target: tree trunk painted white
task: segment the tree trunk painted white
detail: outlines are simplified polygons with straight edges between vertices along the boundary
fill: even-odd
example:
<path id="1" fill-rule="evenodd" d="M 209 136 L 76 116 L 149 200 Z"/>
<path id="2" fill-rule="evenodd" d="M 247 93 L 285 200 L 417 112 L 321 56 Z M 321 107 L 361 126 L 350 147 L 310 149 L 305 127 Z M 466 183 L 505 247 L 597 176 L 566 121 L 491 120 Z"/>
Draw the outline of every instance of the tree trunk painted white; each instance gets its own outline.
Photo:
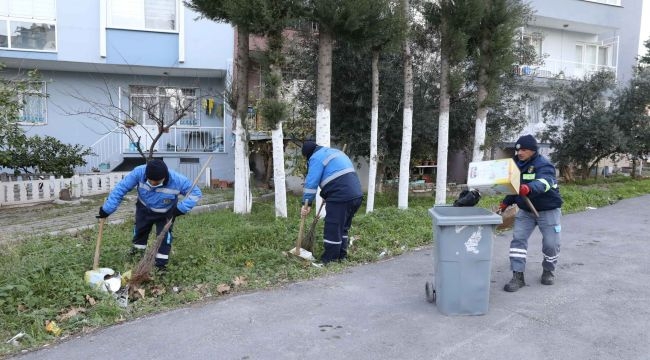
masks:
<path id="1" fill-rule="evenodd" d="M 378 68 L 379 58 L 379 51 L 374 50 L 372 56 L 372 94 L 371 117 L 371 128 L 370 151 L 369 164 L 368 187 L 366 206 L 366 213 L 374 212 L 374 201 L 376 184 L 377 166 L 377 149 L 378 127 L 378 109 L 379 87 L 379 72 Z"/>
<path id="2" fill-rule="evenodd" d="M 248 133 L 243 124 L 243 122 L 247 114 L 248 102 L 248 84 L 247 77 L 249 62 L 249 36 L 248 32 L 237 27 L 237 36 L 236 79 L 236 87 L 237 105 L 235 121 L 235 176 L 234 191 L 233 212 L 241 214 L 247 214 L 251 212 L 252 204 L 252 196 L 250 188 L 250 168 L 248 156 Z"/>
<path id="3" fill-rule="evenodd" d="M 412 60 L 408 37 L 404 40 L 403 47 L 404 75 L 404 97 L 402 145 L 400 159 L 399 181 L 398 188 L 398 209 L 408 209 L 408 200 L 410 173 L 410 162 L 412 135 L 413 96 L 413 83 Z M 410 12 L 409 0 L 402 0 L 403 8 L 405 13 L 406 19 L 409 19 L 409 10 Z"/>
<path id="4" fill-rule="evenodd" d="M 447 170 L 448 148 L 449 118 L 449 87 L 448 82 L 449 70 L 448 55 L 444 48 L 441 54 L 441 66 L 439 110 L 440 112 L 438 122 L 439 127 L 438 132 L 437 177 L 436 175 L 435 205 L 446 204 Z M 445 25 L 445 21 L 443 17 L 443 25 L 443 29 Z"/>
<path id="5" fill-rule="evenodd" d="M 483 62 L 486 60 L 481 60 L 481 65 L 479 69 L 478 82 L 477 109 L 475 123 L 475 130 L 473 152 L 472 161 L 483 161 L 485 152 L 484 148 L 486 133 L 486 126 L 488 109 L 486 103 L 488 92 L 486 84 L 488 83 L 488 76 L 486 68 L 489 65 Z M 483 40 L 483 48 L 488 48 L 487 40 Z"/>
<path id="6" fill-rule="evenodd" d="M 316 143 L 320 145 L 330 147 L 331 136 L 330 127 L 331 90 L 332 70 L 332 61 L 333 41 L 331 33 L 327 31 L 319 31 L 318 73 L 317 96 L 316 131 Z"/>
<path id="7" fill-rule="evenodd" d="M 330 118 L 331 98 L 332 63 L 333 43 L 332 34 L 328 31 L 323 30 L 319 32 L 318 75 L 317 96 L 316 131 L 316 143 L 319 145 L 329 147 L 331 143 Z M 319 209 L 322 202 L 320 195 L 320 188 L 318 188 L 315 205 Z M 320 215 L 325 217 L 325 208 Z"/>
<path id="8" fill-rule="evenodd" d="M 272 138 L 273 156 L 273 169 L 275 200 L 275 213 L 276 217 L 287 218 L 287 208 L 286 185 L 285 175 L 284 152 L 284 141 L 282 122 L 277 122 L 277 129 L 272 130 L 271 134 Z"/>

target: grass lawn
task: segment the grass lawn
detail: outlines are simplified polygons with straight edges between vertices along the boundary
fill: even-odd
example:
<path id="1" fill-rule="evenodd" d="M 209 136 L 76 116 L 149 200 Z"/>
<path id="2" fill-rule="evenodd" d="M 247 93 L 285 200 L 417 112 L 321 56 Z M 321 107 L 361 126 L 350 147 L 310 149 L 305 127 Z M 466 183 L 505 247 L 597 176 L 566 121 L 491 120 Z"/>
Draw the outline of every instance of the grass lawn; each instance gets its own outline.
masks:
<path id="1" fill-rule="evenodd" d="M 287 219 L 275 218 L 273 201 L 256 202 L 250 215 L 235 215 L 229 210 L 185 216 L 178 220 L 174 232 L 174 242 L 168 273 L 144 285 L 144 297 L 131 302 L 127 308 L 120 308 L 111 295 L 90 288 L 83 280 L 83 275 L 92 265 L 97 229 L 90 229 L 74 235 L 52 236 L 36 236 L 29 241 L 0 247 L 0 355 L 14 354 L 24 349 L 31 349 L 73 335 L 158 312 L 241 292 L 272 288 L 293 282 L 342 271 L 346 268 L 401 254 L 412 249 L 432 244 L 432 221 L 428 214 L 434 200 L 431 194 L 409 197 L 409 210 L 398 210 L 396 193 L 378 194 L 373 214 L 365 214 L 365 203 L 354 220 L 351 234 L 355 239 L 346 262 L 319 268 L 286 254 L 294 246 L 298 234 L 300 198 L 289 196 L 289 215 Z M 565 214 L 608 205 L 622 199 L 650 193 L 650 180 L 636 180 L 622 177 L 560 186 L 565 202 L 563 209 Z M 103 236 L 100 265 L 121 272 L 132 269 L 136 261 L 128 256 L 133 223 L 106 225 Z M 58 338 L 45 330 L 45 323 L 53 319 L 63 331 Z M 478 205 L 487 208 L 495 208 L 502 197 L 484 197 Z M 316 232 L 315 254 L 321 254 L 322 220 Z M 5 342 L 22 331 L 25 335 L 13 345 Z M 306 229 L 312 221 L 308 217 Z"/>

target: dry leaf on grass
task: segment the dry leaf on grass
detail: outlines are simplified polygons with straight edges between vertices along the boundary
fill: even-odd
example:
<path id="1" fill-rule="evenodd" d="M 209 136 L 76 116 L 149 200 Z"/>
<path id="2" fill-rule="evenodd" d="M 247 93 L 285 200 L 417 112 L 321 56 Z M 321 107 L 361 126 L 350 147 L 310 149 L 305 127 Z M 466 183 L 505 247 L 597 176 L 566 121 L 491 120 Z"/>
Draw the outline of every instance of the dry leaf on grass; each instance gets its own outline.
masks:
<path id="1" fill-rule="evenodd" d="M 90 304 L 88 305 L 94 306 L 96 304 L 96 300 L 92 297 L 90 295 L 86 295 L 85 297 L 86 301 Z"/>
<path id="2" fill-rule="evenodd" d="M 225 284 L 222 283 L 217 286 L 217 292 L 222 295 L 229 292 L 231 289 L 229 285 Z"/>
<path id="3" fill-rule="evenodd" d="M 86 311 L 86 309 L 81 307 L 76 307 L 70 309 L 66 312 L 58 316 L 58 320 L 61 321 L 65 321 Z"/>
<path id="4" fill-rule="evenodd" d="M 251 268 L 254 267 L 254 262 L 251 260 L 247 260 L 245 263 L 245 267 L 247 268 Z"/>
<path id="5" fill-rule="evenodd" d="M 153 296 L 158 296 L 164 294 L 166 291 L 164 287 L 160 286 L 154 286 L 150 291 Z"/>
<path id="6" fill-rule="evenodd" d="M 243 286 L 247 285 L 246 277 L 244 276 L 236 276 L 233 281 L 233 285 L 236 287 Z"/>
<path id="7" fill-rule="evenodd" d="M 132 290 L 130 290 L 129 298 L 133 300 L 142 299 L 146 298 L 145 297 L 145 289 L 143 288 L 135 287 L 137 288 L 132 288 Z"/>

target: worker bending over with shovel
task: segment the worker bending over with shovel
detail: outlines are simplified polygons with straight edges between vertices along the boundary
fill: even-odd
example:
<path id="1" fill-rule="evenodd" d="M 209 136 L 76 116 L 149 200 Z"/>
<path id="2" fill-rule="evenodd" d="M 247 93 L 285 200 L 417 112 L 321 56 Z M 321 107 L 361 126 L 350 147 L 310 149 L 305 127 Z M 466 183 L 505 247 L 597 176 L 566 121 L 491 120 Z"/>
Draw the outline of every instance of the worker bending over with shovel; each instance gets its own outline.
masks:
<path id="1" fill-rule="evenodd" d="M 147 164 L 138 166 L 123 178 L 109 194 L 104 204 L 100 207 L 98 218 L 105 218 L 117 210 L 125 195 L 134 188 L 137 187 L 138 200 L 136 204 L 135 222 L 133 240 L 133 247 L 130 252 L 131 255 L 143 255 L 146 249 L 149 235 L 153 225 L 156 224 L 156 235 L 160 234 L 167 222 L 187 213 L 195 206 L 202 196 L 201 190 L 197 186 L 192 187 L 192 182 L 183 175 L 167 168 L 166 164 L 162 160 L 152 159 Z M 172 227 L 170 227 L 165 239 L 161 244 L 155 258 L 155 266 L 160 271 L 164 271 L 168 262 L 172 241 Z M 178 201 L 180 193 L 186 197 L 182 201 Z"/>
<path id="2" fill-rule="evenodd" d="M 505 291 L 514 292 L 525 285 L 524 276 L 529 238 L 537 225 L 542 235 L 542 251 L 543 255 L 541 283 L 545 285 L 552 285 L 554 281 L 554 273 L 560 250 L 561 212 L 562 200 L 556 178 L 556 168 L 546 158 L 538 153 L 538 145 L 536 139 L 531 135 L 524 135 L 518 139 L 515 146 L 516 154 L 513 159 L 520 171 L 520 187 L 518 195 L 507 195 L 500 205 L 500 211 L 504 210 L 515 202 L 522 211 L 518 211 L 515 217 L 512 239 L 509 252 L 510 263 L 513 277 L 504 287 Z M 539 214 L 537 218 L 525 201 L 526 195 Z"/>
<path id="3" fill-rule="evenodd" d="M 319 186 L 321 188 L 320 195 L 324 200 L 326 213 L 324 228 L 324 252 L 320 260 L 325 264 L 337 260 L 342 260 L 346 259 L 349 242 L 348 233 L 354 216 L 361 204 L 363 195 L 360 182 L 351 160 L 346 154 L 339 150 L 318 145 L 312 141 L 306 141 L 302 147 L 302 153 L 307 161 L 308 172 L 305 180 L 302 203 L 308 205 L 301 208 L 301 215 L 306 216 L 310 212 Z"/>

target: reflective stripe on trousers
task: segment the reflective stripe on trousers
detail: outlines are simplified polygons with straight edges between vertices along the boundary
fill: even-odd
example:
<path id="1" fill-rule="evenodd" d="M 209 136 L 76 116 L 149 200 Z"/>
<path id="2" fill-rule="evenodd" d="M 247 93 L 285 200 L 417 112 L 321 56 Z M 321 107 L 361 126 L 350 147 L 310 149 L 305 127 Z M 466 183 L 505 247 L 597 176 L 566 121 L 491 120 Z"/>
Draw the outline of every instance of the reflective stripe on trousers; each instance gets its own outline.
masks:
<path id="1" fill-rule="evenodd" d="M 528 250 L 528 241 L 532 233 L 537 225 L 542 235 L 542 248 L 543 258 L 542 265 L 543 269 L 554 271 L 556 266 L 560 249 L 561 219 L 561 209 L 552 209 L 554 210 L 539 211 L 539 218 L 536 218 L 533 213 L 523 210 L 518 211 L 515 218 L 513 233 L 513 238 L 510 245 L 509 258 L 510 256 L 511 271 L 524 272 Z"/>
<path id="2" fill-rule="evenodd" d="M 343 260 L 347 256 L 348 240 L 348 233 L 351 226 L 352 220 L 355 214 L 358 210 L 362 202 L 362 197 L 345 202 L 330 202 L 326 201 L 325 209 L 326 213 L 324 228 L 324 235 L 323 239 L 324 245 L 324 252 L 321 258 L 324 264 L 335 260 Z"/>
<path id="3" fill-rule="evenodd" d="M 156 237 L 158 236 L 168 221 L 167 214 L 156 213 L 151 211 L 139 203 L 136 203 L 136 210 L 133 240 L 132 239 L 134 247 L 138 248 L 140 247 L 145 248 L 153 225 L 156 225 Z M 163 266 L 167 264 L 173 238 L 172 233 L 173 223 L 159 248 L 156 257 L 156 266 Z"/>

